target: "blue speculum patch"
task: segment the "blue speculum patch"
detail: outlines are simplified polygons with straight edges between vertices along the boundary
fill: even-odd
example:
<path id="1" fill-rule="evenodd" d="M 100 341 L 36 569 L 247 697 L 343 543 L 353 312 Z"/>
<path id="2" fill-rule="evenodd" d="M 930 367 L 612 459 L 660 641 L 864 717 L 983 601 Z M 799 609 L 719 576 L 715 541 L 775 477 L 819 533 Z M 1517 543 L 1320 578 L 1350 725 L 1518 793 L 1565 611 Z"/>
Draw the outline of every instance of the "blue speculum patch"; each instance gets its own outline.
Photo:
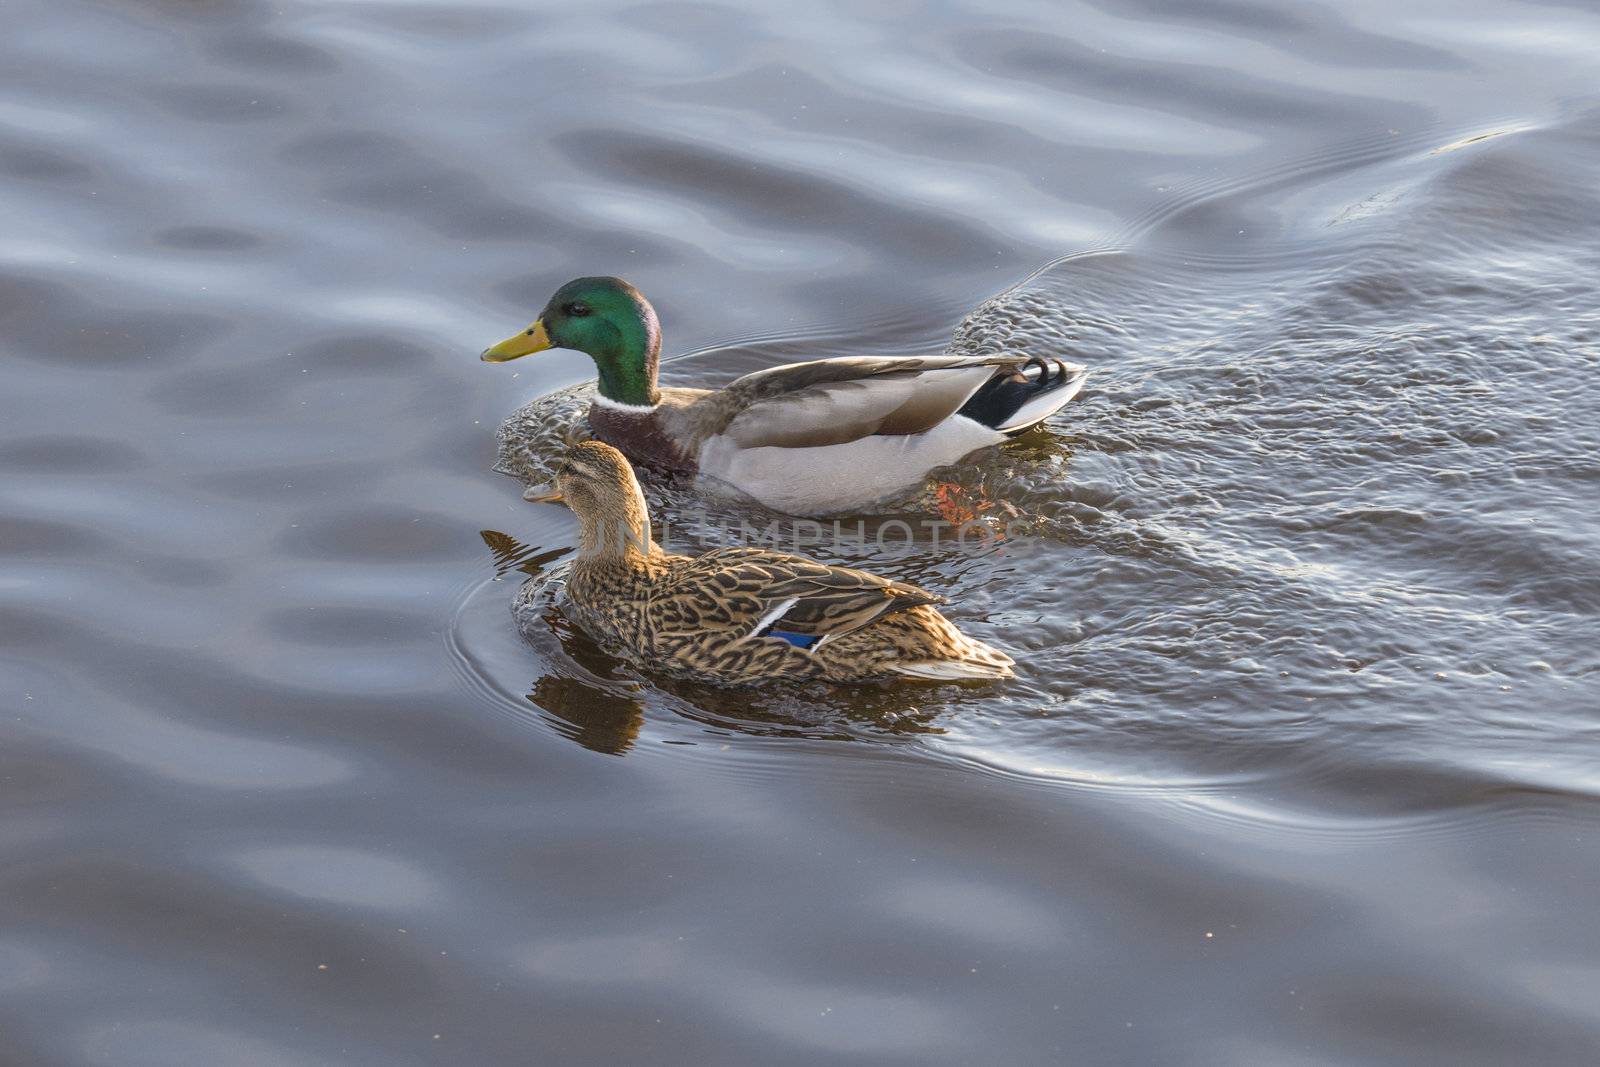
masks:
<path id="1" fill-rule="evenodd" d="M 819 641 L 821 637 L 814 635 L 803 635 L 774 629 L 769 631 L 766 636 L 770 636 L 780 638 L 801 649 L 809 649 Z"/>

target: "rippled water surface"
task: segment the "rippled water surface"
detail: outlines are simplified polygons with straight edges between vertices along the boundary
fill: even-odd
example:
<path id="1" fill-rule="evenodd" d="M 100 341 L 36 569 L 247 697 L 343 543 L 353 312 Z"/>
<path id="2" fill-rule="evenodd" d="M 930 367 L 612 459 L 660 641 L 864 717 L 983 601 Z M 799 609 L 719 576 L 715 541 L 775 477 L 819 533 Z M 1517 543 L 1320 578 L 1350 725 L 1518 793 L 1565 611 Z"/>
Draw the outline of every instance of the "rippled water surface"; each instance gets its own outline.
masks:
<path id="1" fill-rule="evenodd" d="M 1600 206 L 1600 17 L 1583 4 L 1095 2 L 780 5 L 26 0 L 8 5 L 0 106 L 0 327 L 7 386 L 0 398 L 1 986 L 7 1062 L 64 1064 L 725 1063 L 1591 1063 L 1599 1043 L 1600 787 Z M 476 351 L 527 321 L 558 283 L 587 272 L 627 275 L 657 304 L 676 382 L 707 382 L 806 355 L 1026 348 L 1091 364 L 1087 390 L 1043 430 L 946 475 L 966 492 L 1014 505 L 1027 532 L 986 550 L 847 539 L 823 552 L 948 592 L 961 625 L 1018 656 L 1018 679 L 1002 685 L 727 692 L 655 680 L 607 659 L 562 619 L 557 587 L 575 527 L 493 470 L 500 419 L 533 400 L 556 412 L 592 366 L 571 352 L 487 368 Z M 681 549 L 717 540 L 717 509 L 672 534 Z M 653 489 L 660 516 L 683 519 L 694 502 Z"/>

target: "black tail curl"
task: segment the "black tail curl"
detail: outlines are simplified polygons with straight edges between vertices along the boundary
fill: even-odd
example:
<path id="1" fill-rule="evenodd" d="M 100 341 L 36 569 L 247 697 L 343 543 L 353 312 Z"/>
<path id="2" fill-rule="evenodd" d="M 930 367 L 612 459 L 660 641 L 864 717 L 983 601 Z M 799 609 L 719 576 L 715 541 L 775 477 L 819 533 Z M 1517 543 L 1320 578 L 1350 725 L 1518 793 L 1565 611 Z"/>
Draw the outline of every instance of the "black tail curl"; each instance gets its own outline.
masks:
<path id="1" fill-rule="evenodd" d="M 1011 426 L 1006 425 L 1029 401 L 1059 389 L 1078 379 L 1079 369 L 1063 360 L 1033 355 L 1028 357 L 1023 365 L 1014 373 L 997 375 L 977 390 L 959 410 L 959 414 L 1011 436 L 1021 434 L 1044 420 L 1054 409 L 1044 410 L 1039 417 L 1021 425 Z M 1029 371 L 1036 368 L 1037 376 L 1030 376 Z"/>

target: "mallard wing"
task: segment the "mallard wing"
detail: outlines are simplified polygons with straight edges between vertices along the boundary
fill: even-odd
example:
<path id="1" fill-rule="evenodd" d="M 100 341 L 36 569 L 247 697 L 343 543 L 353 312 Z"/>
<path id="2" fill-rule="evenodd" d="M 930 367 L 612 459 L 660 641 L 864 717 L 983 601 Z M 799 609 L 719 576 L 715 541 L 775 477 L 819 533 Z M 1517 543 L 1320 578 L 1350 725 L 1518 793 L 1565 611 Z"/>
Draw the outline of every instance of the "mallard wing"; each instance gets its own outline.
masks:
<path id="1" fill-rule="evenodd" d="M 734 548 L 710 552 L 681 564 L 674 575 L 659 587 L 652 604 L 661 630 L 723 631 L 742 641 L 778 630 L 804 637 L 838 636 L 861 628 L 883 616 L 919 605 L 941 604 L 944 598 L 913 585 L 846 568 L 826 565 L 795 556 L 753 548 Z"/>
<path id="2" fill-rule="evenodd" d="M 739 378 L 715 394 L 720 426 L 708 428 L 725 436 L 742 449 L 772 446 L 791 448 L 841 444 L 874 435 L 904 435 L 924 433 L 948 419 L 997 374 L 1018 374 L 1027 363 L 1027 357 L 1006 355 L 942 356 L 914 357 L 848 357 L 791 364 L 759 371 Z"/>

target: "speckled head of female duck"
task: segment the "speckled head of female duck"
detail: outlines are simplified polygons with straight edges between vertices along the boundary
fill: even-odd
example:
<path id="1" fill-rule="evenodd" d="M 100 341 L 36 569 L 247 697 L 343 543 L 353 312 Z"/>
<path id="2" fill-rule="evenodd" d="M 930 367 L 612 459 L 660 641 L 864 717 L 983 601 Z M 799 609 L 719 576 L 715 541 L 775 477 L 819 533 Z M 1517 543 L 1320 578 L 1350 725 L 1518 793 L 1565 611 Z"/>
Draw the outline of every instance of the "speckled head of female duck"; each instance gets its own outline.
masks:
<path id="1" fill-rule="evenodd" d="M 626 459 L 615 449 L 590 441 L 576 447 L 560 462 L 552 488 L 526 490 L 523 498 L 536 503 L 564 503 L 579 521 L 579 559 L 598 561 L 623 562 L 661 555 L 652 540 L 646 499 Z"/>
<path id="2" fill-rule="evenodd" d="M 657 379 L 661 334 L 655 310 L 637 289 L 623 279 L 606 276 L 574 279 L 557 290 L 534 322 L 526 330 L 486 349 L 480 357 L 487 362 L 504 362 L 551 348 L 564 348 L 588 353 L 598 368 L 598 394 L 616 404 L 651 408 L 660 401 Z"/>

